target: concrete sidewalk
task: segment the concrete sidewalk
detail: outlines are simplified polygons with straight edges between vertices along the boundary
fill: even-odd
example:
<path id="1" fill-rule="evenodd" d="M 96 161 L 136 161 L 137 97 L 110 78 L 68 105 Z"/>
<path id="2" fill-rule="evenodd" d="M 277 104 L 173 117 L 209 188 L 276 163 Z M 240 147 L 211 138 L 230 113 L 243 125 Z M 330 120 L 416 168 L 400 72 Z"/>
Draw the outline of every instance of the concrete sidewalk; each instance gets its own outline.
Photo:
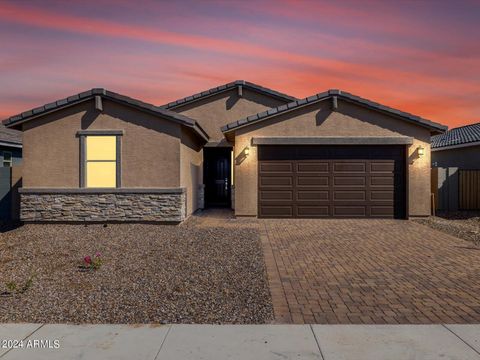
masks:
<path id="1" fill-rule="evenodd" d="M 480 325 L 157 325 L 52 325 L 30 324 L 0 324 L 0 360 L 25 359 L 143 359 L 147 360 L 234 359 L 321 359 L 325 360 L 426 359 L 456 359 L 461 360 L 480 359 Z M 7 340 L 23 340 L 23 348 L 7 349 L 13 344 Z"/>

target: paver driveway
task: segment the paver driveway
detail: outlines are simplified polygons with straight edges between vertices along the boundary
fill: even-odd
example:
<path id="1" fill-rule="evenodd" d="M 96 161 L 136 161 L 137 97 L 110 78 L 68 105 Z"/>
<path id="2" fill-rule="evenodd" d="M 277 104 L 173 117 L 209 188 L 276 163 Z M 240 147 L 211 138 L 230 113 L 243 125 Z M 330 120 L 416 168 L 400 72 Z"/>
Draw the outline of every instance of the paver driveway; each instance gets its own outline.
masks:
<path id="1" fill-rule="evenodd" d="M 419 224 L 400 220 L 274 220 L 259 220 L 276 320 L 280 322 L 309 323 L 472 323 L 480 323 L 480 249 L 475 248 L 469 243 Z"/>

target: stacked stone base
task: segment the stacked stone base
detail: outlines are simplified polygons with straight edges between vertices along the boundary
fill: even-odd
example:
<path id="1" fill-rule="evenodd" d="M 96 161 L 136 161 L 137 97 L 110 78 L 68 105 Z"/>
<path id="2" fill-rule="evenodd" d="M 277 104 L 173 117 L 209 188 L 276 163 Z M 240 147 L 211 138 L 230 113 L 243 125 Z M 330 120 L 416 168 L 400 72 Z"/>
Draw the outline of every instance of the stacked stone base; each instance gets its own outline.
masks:
<path id="1" fill-rule="evenodd" d="M 121 189 L 103 192 L 99 190 L 94 192 L 90 191 L 57 189 L 57 191 L 40 189 L 36 191 L 32 189 L 21 189 L 21 202 L 20 217 L 22 221 L 29 222 L 180 222 L 184 220 L 186 215 L 186 201 L 185 190 L 181 189 L 165 189 L 131 190 Z"/>

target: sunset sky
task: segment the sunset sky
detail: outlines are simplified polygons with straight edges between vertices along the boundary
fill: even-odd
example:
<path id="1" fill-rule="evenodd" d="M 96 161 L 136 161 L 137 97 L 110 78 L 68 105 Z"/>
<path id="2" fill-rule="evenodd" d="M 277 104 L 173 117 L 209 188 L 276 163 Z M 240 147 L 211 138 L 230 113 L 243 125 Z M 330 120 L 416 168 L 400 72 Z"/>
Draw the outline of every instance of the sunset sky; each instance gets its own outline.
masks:
<path id="1" fill-rule="evenodd" d="M 94 87 L 102 87 L 158 105 L 238 79 L 244 79 L 298 97 L 304 97 L 332 88 L 337 88 L 453 127 L 480 121 L 480 1 L 356 1 L 348 2 L 326 1 L 146 1 L 142 0 L 48 1 L 0 1 L 0 119 Z"/>

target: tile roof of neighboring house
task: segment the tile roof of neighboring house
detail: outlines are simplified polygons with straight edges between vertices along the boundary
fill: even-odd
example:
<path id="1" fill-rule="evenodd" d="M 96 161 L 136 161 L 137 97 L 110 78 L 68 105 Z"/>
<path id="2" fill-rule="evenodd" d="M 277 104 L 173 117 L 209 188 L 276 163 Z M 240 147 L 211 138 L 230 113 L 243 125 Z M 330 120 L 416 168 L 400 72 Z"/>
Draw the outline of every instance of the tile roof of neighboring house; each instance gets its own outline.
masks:
<path id="1" fill-rule="evenodd" d="M 274 97 L 289 102 L 297 100 L 295 97 L 267 88 L 261 86 L 244 80 L 237 80 L 205 91 L 168 103 L 160 107 L 168 109 L 174 108 L 178 106 L 184 105 L 215 94 L 223 92 L 237 87 L 242 86 L 248 89 Z"/>
<path id="2" fill-rule="evenodd" d="M 480 123 L 475 123 L 477 124 L 473 124 L 451 129 L 442 134 L 438 135 L 432 137 L 431 141 L 431 145 L 432 149 L 437 149 L 447 147 L 452 147 L 460 145 L 464 145 L 474 143 L 480 143 Z"/>
<path id="3" fill-rule="evenodd" d="M 17 145 L 17 147 L 22 144 L 22 135 L 21 131 L 6 128 L 5 126 L 0 124 L 0 143 L 3 144 L 8 144 Z"/>
<path id="4" fill-rule="evenodd" d="M 284 113 L 301 106 L 322 101 L 329 98 L 335 97 L 360 104 L 371 108 L 391 114 L 420 125 L 440 132 L 447 130 L 447 126 L 442 125 L 409 113 L 394 109 L 340 90 L 332 89 L 303 99 L 297 100 L 281 106 L 235 121 L 222 127 L 222 132 L 227 133 L 241 127 L 264 120 L 271 117 Z"/>
<path id="5" fill-rule="evenodd" d="M 90 90 L 50 103 L 44 105 L 11 117 L 3 121 L 3 124 L 8 127 L 12 127 L 41 115 L 94 98 L 96 96 L 132 106 L 176 122 L 193 129 L 201 137 L 208 141 L 209 137 L 208 135 L 195 120 L 185 116 L 163 108 L 128 97 L 102 88 L 95 88 Z"/>

